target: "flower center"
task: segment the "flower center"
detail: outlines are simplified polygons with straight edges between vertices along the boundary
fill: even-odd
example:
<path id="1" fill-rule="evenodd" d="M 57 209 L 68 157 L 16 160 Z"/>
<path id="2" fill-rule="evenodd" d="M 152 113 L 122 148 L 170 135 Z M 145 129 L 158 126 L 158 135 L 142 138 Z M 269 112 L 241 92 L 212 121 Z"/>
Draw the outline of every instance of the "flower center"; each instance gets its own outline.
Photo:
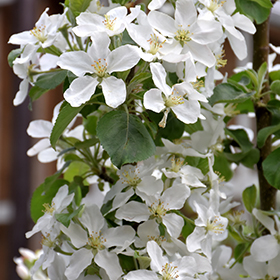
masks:
<path id="1" fill-rule="evenodd" d="M 52 240 L 50 236 L 50 233 L 47 233 L 46 236 L 42 235 L 41 244 L 50 248 L 54 247 L 55 245 L 55 240 Z"/>
<path id="2" fill-rule="evenodd" d="M 211 231 L 213 233 L 217 235 L 220 234 L 222 234 L 225 230 L 226 225 L 222 220 L 220 216 L 215 216 L 213 220 L 207 221 L 207 231 Z"/>
<path id="3" fill-rule="evenodd" d="M 47 214 L 53 215 L 53 213 L 55 210 L 55 205 L 53 201 L 51 205 L 47 203 L 45 203 L 44 202 L 43 207 L 46 209 L 42 211 L 45 213 L 49 213 Z"/>
<path id="4" fill-rule="evenodd" d="M 181 29 L 180 29 L 175 33 L 175 37 L 174 38 L 180 43 L 182 47 L 188 42 L 192 40 L 191 39 L 190 36 L 192 35 L 189 30 Z"/>
<path id="5" fill-rule="evenodd" d="M 165 40 L 161 43 L 160 44 L 159 39 L 155 34 L 151 34 L 151 38 L 147 41 L 150 43 L 150 50 L 148 52 L 154 55 L 157 53 L 160 48 L 162 48 L 162 46 L 165 41 Z"/>
<path id="6" fill-rule="evenodd" d="M 162 269 L 161 274 L 163 275 L 159 277 L 160 279 L 165 280 L 174 280 L 179 277 L 178 273 L 177 266 L 172 266 L 171 264 L 167 263 L 163 266 L 162 265 Z"/>
<path id="7" fill-rule="evenodd" d="M 30 29 L 31 34 L 37 38 L 39 42 L 40 41 L 42 43 L 43 43 L 47 40 L 47 36 L 45 34 L 45 30 L 46 26 L 41 26 L 43 27 L 34 27 L 31 31 Z"/>
<path id="8" fill-rule="evenodd" d="M 223 2 L 219 3 L 220 0 L 213 0 L 209 3 L 211 4 L 206 8 L 213 13 L 227 1 L 221 1 Z"/>
<path id="9" fill-rule="evenodd" d="M 123 171 L 121 175 L 122 175 L 121 179 L 123 183 L 133 187 L 136 187 L 142 180 L 137 176 L 138 175 L 134 173 L 136 172 L 130 172 L 126 170 L 124 171 Z"/>
<path id="10" fill-rule="evenodd" d="M 179 104 L 183 104 L 184 103 L 184 99 L 183 96 L 178 94 L 178 90 L 175 94 L 175 90 L 174 89 L 169 97 L 168 95 L 168 99 L 167 97 L 165 101 L 165 106 L 168 108 L 179 105 Z"/>
<path id="11" fill-rule="evenodd" d="M 158 201 L 151 204 L 151 206 L 149 206 L 149 208 L 152 218 L 156 218 L 159 223 L 161 222 L 161 218 L 166 215 L 166 212 L 170 209 L 166 209 L 163 203 L 159 198 Z"/>
<path id="12" fill-rule="evenodd" d="M 184 161 L 179 158 L 175 158 L 175 156 L 173 156 L 171 160 L 171 171 L 178 173 L 183 165 L 183 163 Z"/>
<path id="13" fill-rule="evenodd" d="M 225 53 L 225 51 L 223 50 L 221 50 L 221 53 L 215 56 L 216 60 L 216 67 L 219 68 L 226 66 L 227 62 L 227 59 L 224 59 Z"/>
<path id="14" fill-rule="evenodd" d="M 107 64 L 106 59 L 98 59 L 98 61 L 94 61 L 94 64 L 90 65 L 94 67 L 95 72 L 98 76 L 102 78 L 106 76 L 107 72 Z"/>
<path id="15" fill-rule="evenodd" d="M 97 232 L 92 232 L 89 237 L 88 240 L 87 244 L 93 248 L 94 249 L 101 250 L 105 248 L 104 244 L 102 243 L 106 242 L 106 239 L 103 238 L 102 235 L 101 235 Z"/>
<path id="16" fill-rule="evenodd" d="M 109 15 L 104 15 L 105 19 L 103 22 L 103 23 L 107 29 L 108 29 L 112 31 L 113 31 L 115 26 L 115 22 L 117 18 L 115 18 L 112 20 L 111 20 Z"/>

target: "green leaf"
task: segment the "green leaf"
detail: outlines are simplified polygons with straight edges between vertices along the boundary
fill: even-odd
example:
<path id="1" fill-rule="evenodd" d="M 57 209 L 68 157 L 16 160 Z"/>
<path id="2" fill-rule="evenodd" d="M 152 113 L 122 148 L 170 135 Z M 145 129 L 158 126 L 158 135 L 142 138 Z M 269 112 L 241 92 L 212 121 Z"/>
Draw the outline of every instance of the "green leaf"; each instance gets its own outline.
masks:
<path id="1" fill-rule="evenodd" d="M 267 3 L 271 1 L 267 0 L 235 0 L 237 9 L 240 13 L 244 14 L 253 18 L 257 23 L 258 24 L 260 24 L 266 20 L 269 16 L 271 7 L 271 3 Z"/>
<path id="2" fill-rule="evenodd" d="M 229 162 L 224 154 L 225 153 L 221 153 L 217 152 L 215 154 L 215 159 L 213 168 L 214 170 L 219 172 L 224 178 L 227 182 L 228 181 L 232 178 L 233 174 L 233 172 L 231 168 L 230 167 L 230 162 Z"/>
<path id="3" fill-rule="evenodd" d="M 271 2 L 271 0 L 251 0 L 257 3 L 261 6 L 265 8 L 272 8 L 273 6 Z"/>
<path id="4" fill-rule="evenodd" d="M 248 248 L 248 245 L 245 243 L 241 243 L 237 245 L 234 250 L 234 258 L 240 263 L 242 263 L 243 257 Z"/>
<path id="5" fill-rule="evenodd" d="M 64 81 L 67 75 L 68 70 L 63 70 L 59 71 L 56 71 L 48 73 L 43 74 L 40 76 L 38 78 L 35 84 L 35 86 L 39 87 L 43 89 L 54 89 Z"/>
<path id="6" fill-rule="evenodd" d="M 141 120 L 135 115 L 130 115 L 123 111 L 112 111 L 103 116 L 98 123 L 97 128 L 97 134 L 103 147 L 109 154 L 113 163 L 119 168 L 126 163 L 132 163 L 144 160 L 153 155 L 155 151 L 155 145 L 150 135 Z"/>
<path id="7" fill-rule="evenodd" d="M 253 208 L 255 208 L 257 200 L 257 189 L 255 185 L 251 185 L 253 186 L 248 187 L 243 191 L 242 196 L 243 202 L 245 207 L 249 213 L 252 213 Z"/>
<path id="8" fill-rule="evenodd" d="M 19 48 L 17 49 L 15 49 L 11 51 L 8 55 L 8 63 L 10 67 L 13 67 L 13 63 L 16 58 L 20 56 L 20 55 L 23 51 L 23 49 Z"/>
<path id="9" fill-rule="evenodd" d="M 260 91 L 261 89 L 263 84 L 265 80 L 265 78 L 267 71 L 267 64 L 265 61 L 260 67 L 258 71 L 258 84 Z"/>
<path id="10" fill-rule="evenodd" d="M 277 80 L 273 81 L 270 87 L 273 93 L 280 95 L 280 80 Z"/>
<path id="11" fill-rule="evenodd" d="M 69 181 L 69 182 L 73 181 L 75 176 L 81 176 L 85 174 L 90 168 L 86 163 L 79 161 L 74 161 L 73 160 L 64 174 L 64 179 Z"/>
<path id="12" fill-rule="evenodd" d="M 45 208 L 45 207 L 42 205 L 47 204 L 51 205 L 52 200 L 56 194 L 59 188 L 68 183 L 66 180 L 61 179 L 57 179 L 57 177 L 55 181 L 50 180 L 53 182 L 51 184 L 47 182 L 48 177 L 45 182 L 40 185 L 34 192 L 31 201 L 30 209 L 31 213 L 31 217 L 34 222 L 36 223 L 38 219 L 42 216 L 43 216 Z"/>
<path id="13" fill-rule="evenodd" d="M 187 219 L 184 219 L 184 225 L 182 229 L 182 236 L 186 239 L 193 231 L 195 227 L 194 223 Z"/>
<path id="14" fill-rule="evenodd" d="M 96 136 L 96 130 L 98 119 L 98 117 L 93 115 L 91 116 L 89 116 L 85 119 L 84 119 L 83 123 L 85 128 L 90 134 L 94 136 L 95 134 Z"/>
<path id="15" fill-rule="evenodd" d="M 255 92 L 246 93 L 244 92 L 240 89 L 228 83 L 224 83 L 220 84 L 214 88 L 214 94 L 207 100 L 209 100 L 209 104 L 212 106 L 218 103 L 238 103 L 243 102 L 249 99 L 254 93 Z"/>
<path id="16" fill-rule="evenodd" d="M 204 175 L 209 172 L 209 168 L 208 159 L 206 158 L 192 157 L 189 156 L 185 157 L 185 162 L 188 164 L 201 170 L 201 171 Z"/>
<path id="17" fill-rule="evenodd" d="M 47 177 L 43 183 L 34 191 L 31 201 L 30 209 L 31 213 L 31 217 L 35 223 L 36 223 L 39 218 L 44 214 L 43 210 L 45 210 L 44 206 L 43 205 L 44 203 L 51 204 L 51 202 L 56 193 L 60 187 L 64 185 L 70 183 L 67 181 L 59 178 L 64 170 L 64 169 L 68 167 L 70 162 L 66 162 L 63 167 L 54 174 L 51 176 Z"/>
<path id="18" fill-rule="evenodd" d="M 234 153 L 234 154 L 227 152 L 224 153 L 227 159 L 233 162 L 237 163 L 241 163 L 245 166 L 249 168 L 253 168 L 256 163 L 258 162 L 259 158 L 259 150 L 253 147 L 253 145 L 250 141 L 246 132 L 242 129 L 233 130 L 225 129 L 226 134 L 229 135 L 240 148 L 242 152 Z"/>
<path id="19" fill-rule="evenodd" d="M 269 76 L 270 80 L 275 81 L 276 80 L 280 80 L 280 70 L 276 70 L 278 71 L 273 71 L 269 73 Z"/>
<path id="20" fill-rule="evenodd" d="M 29 92 L 29 96 L 30 96 L 32 102 L 36 100 L 42 96 L 42 95 L 48 91 L 48 89 L 43 89 L 37 86 L 35 86 L 31 88 Z"/>
<path id="21" fill-rule="evenodd" d="M 80 212 L 84 209 L 84 205 L 81 205 L 80 207 L 71 213 L 59 213 L 55 214 L 55 218 L 66 227 L 69 227 L 70 223 L 70 222 L 75 216 L 79 215 Z"/>
<path id="22" fill-rule="evenodd" d="M 60 112 L 57 118 L 50 137 L 50 141 L 53 148 L 55 149 L 55 146 L 59 138 L 62 134 L 69 124 L 73 119 L 81 110 L 84 106 L 84 105 L 79 106 L 81 107 L 71 107 L 71 105 L 69 103 L 65 102 L 61 108 Z"/>
<path id="23" fill-rule="evenodd" d="M 80 13 L 85 11 L 88 7 L 91 1 L 92 0 L 69 0 L 64 4 L 68 6 L 74 15 L 75 16 L 77 17 Z"/>
<path id="24" fill-rule="evenodd" d="M 163 144 L 161 140 L 161 138 L 165 138 L 170 140 L 171 141 L 175 139 L 180 139 L 183 134 L 185 128 L 185 124 L 176 118 L 174 114 L 170 112 L 168 115 L 167 122 L 166 120 L 166 125 L 164 128 L 158 127 L 158 124 L 161 120 L 163 116 L 163 113 L 156 113 L 152 111 L 148 110 L 147 111 L 150 119 L 155 122 L 158 129 L 157 132 L 155 139 L 155 144 L 158 146 L 163 146 Z"/>
<path id="25" fill-rule="evenodd" d="M 260 148 L 262 148 L 264 145 L 267 138 L 272 134 L 279 130 L 280 130 L 280 123 L 277 125 L 266 127 L 262 129 L 258 132 L 257 139 L 257 146 Z"/>
<path id="26" fill-rule="evenodd" d="M 269 184 L 277 189 L 280 189 L 280 147 L 269 154 L 267 158 L 264 160 L 262 165 L 263 169 L 264 175 Z"/>

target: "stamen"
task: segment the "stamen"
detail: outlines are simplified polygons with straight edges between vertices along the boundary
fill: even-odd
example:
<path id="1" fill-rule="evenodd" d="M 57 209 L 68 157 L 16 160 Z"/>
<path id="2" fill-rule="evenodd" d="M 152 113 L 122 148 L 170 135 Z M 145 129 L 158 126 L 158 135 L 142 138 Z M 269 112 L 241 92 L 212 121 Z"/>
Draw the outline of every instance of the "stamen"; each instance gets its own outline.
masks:
<path id="1" fill-rule="evenodd" d="M 102 78 L 106 76 L 107 72 L 107 63 L 105 58 L 103 59 L 99 58 L 101 59 L 98 59 L 98 61 L 94 61 L 94 64 L 90 65 L 94 67 L 95 72 L 98 76 Z"/>
<path id="2" fill-rule="evenodd" d="M 167 40 L 165 40 L 161 43 L 159 42 L 159 38 L 155 34 L 151 34 L 151 38 L 147 41 L 150 43 L 150 50 L 148 52 L 154 55 L 155 55 L 165 42 Z"/>
<path id="3" fill-rule="evenodd" d="M 117 18 L 115 18 L 112 20 L 111 20 L 109 15 L 104 15 L 105 19 L 106 20 L 102 21 L 107 29 L 111 30 L 112 31 L 114 30 L 115 22 Z"/>

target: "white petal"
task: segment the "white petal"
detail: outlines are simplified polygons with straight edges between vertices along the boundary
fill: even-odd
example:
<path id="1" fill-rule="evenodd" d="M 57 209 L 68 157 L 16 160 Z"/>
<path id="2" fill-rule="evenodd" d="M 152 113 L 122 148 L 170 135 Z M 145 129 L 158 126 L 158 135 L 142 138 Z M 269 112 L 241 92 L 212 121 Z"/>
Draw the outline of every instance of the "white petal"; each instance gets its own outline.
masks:
<path id="1" fill-rule="evenodd" d="M 190 51 L 194 59 L 195 60 L 209 67 L 211 67 L 215 65 L 216 61 L 215 57 L 211 51 L 206 45 L 202 45 L 195 42 L 191 40 L 184 46 L 184 52 L 186 52 Z"/>
<path id="2" fill-rule="evenodd" d="M 117 280 L 123 273 L 121 267 L 119 263 L 119 260 L 116 254 L 109 252 L 106 250 L 101 250 L 103 251 L 99 251 L 95 257 L 95 260 L 96 264 L 105 270 L 110 280 Z"/>
<path id="3" fill-rule="evenodd" d="M 128 240 L 128 245 L 132 242 L 135 236 L 135 232 L 133 228 L 129 226 L 119 226 L 121 227 L 111 228 L 107 229 L 104 233 L 103 236 L 106 241 L 104 244 L 107 248 L 114 246 L 118 246 L 122 247 Z"/>
<path id="4" fill-rule="evenodd" d="M 63 233 L 67 235 L 71 240 L 72 244 L 77 248 L 79 248 L 85 245 L 86 245 L 88 239 L 87 234 L 87 232 L 78 225 L 73 223 L 70 223 L 69 227 L 67 229 L 65 226 L 61 225 L 61 229 Z"/>
<path id="5" fill-rule="evenodd" d="M 168 262 L 168 260 L 166 256 L 163 256 L 163 253 L 161 249 L 158 244 L 154 241 L 149 241 L 147 244 L 147 251 L 151 259 L 151 267 L 153 271 L 157 272 L 162 271 L 162 267 Z"/>
<path id="6" fill-rule="evenodd" d="M 274 220 L 270 217 L 262 213 L 262 211 L 258 209 L 254 208 L 252 212 L 255 217 L 269 230 L 272 235 L 276 234 L 275 225 L 275 224 Z"/>
<path id="7" fill-rule="evenodd" d="M 184 221 L 182 217 L 174 213 L 169 213 L 171 214 L 166 214 L 166 215 L 162 217 L 163 223 L 166 227 L 168 232 L 172 237 L 177 238 L 178 238 L 181 232 L 184 225 Z"/>
<path id="8" fill-rule="evenodd" d="M 145 93 L 144 96 L 144 103 L 143 101 L 144 106 L 146 109 L 151 110 L 157 113 L 161 112 L 165 107 L 161 92 L 160 90 L 156 89 L 151 89 Z"/>
<path id="9" fill-rule="evenodd" d="M 94 93 L 96 88 L 98 84 L 97 78 L 94 78 L 89 76 L 85 76 L 83 77 L 77 78 L 71 83 L 69 88 L 64 92 L 64 97 L 67 102 L 73 107 L 78 107 L 89 100 Z"/>
<path id="10" fill-rule="evenodd" d="M 232 49 L 239 60 L 242 60 L 246 58 L 247 56 L 247 46 L 244 37 L 241 40 L 233 36 L 229 33 L 227 35 Z"/>
<path id="11" fill-rule="evenodd" d="M 187 188 L 182 184 L 178 184 L 176 185 L 171 187 L 166 190 L 165 191 L 162 196 L 161 199 L 163 201 L 164 205 L 168 205 L 167 207 L 170 209 L 181 209 L 184 205 L 187 198 L 190 194 L 190 192 L 189 188 Z"/>
<path id="12" fill-rule="evenodd" d="M 86 227 L 87 227 L 90 233 L 92 232 L 96 232 L 98 233 L 104 225 L 104 218 L 101 213 L 97 205 L 93 204 L 92 206 L 86 207 L 80 219 L 81 223 Z"/>
<path id="13" fill-rule="evenodd" d="M 265 279 L 265 278 L 267 271 L 267 265 L 264 263 L 260 262 L 256 262 L 253 257 L 254 256 L 248 256 L 244 258 L 243 262 L 244 268 L 249 275 L 255 279 Z"/>
<path id="14" fill-rule="evenodd" d="M 62 54 L 59 59 L 57 63 L 57 65 L 63 69 L 65 69 L 69 70 L 79 77 L 83 76 L 86 73 L 93 73 L 94 69 L 92 65 L 94 62 L 90 55 L 83 51 L 75 51 L 71 52 L 67 52 Z"/>
<path id="15" fill-rule="evenodd" d="M 257 31 L 256 30 L 255 26 L 249 18 L 244 15 L 243 15 L 238 12 L 239 13 L 234 14 L 232 17 L 234 21 L 234 23 L 236 27 L 245 31 L 251 34 L 253 34 Z"/>
<path id="16" fill-rule="evenodd" d="M 121 219 L 126 219 L 124 220 L 139 222 L 148 220 L 149 216 L 150 216 L 150 212 L 145 204 L 135 201 L 130 201 L 130 202 L 120 208 L 116 211 L 116 218 Z"/>
<path id="17" fill-rule="evenodd" d="M 158 280 L 158 277 L 156 273 L 155 272 L 142 269 L 138 269 L 140 270 L 131 271 L 126 275 L 125 275 L 122 277 L 126 280 L 144 280 L 142 279 L 149 280 Z"/>
<path id="18" fill-rule="evenodd" d="M 50 136 L 53 126 L 51 122 L 50 121 L 42 120 L 33 120 L 35 121 L 31 121 L 27 129 L 27 134 L 32 137 L 35 138 L 41 138 L 45 137 L 47 138 Z"/>
<path id="19" fill-rule="evenodd" d="M 19 91 L 17 92 L 15 97 L 13 101 L 13 105 L 16 106 L 17 106 L 24 102 L 25 98 L 27 97 L 28 91 L 29 83 L 28 79 L 23 79 L 25 80 L 21 81 L 19 88 Z"/>
<path id="20" fill-rule="evenodd" d="M 107 58 L 110 53 L 109 44 L 110 46 L 110 39 L 106 33 L 102 32 L 99 32 L 95 34 L 95 35 L 91 37 L 92 41 L 92 43 L 88 50 L 89 55 L 93 58 L 93 60 L 103 59 L 107 59 Z"/>
<path id="21" fill-rule="evenodd" d="M 250 250 L 253 257 L 256 261 L 260 262 L 264 262 L 270 260 L 274 258 L 278 255 L 279 251 L 279 245 L 276 239 L 273 235 L 265 235 L 255 240 L 252 245 Z"/>
<path id="22" fill-rule="evenodd" d="M 186 29 L 184 28 L 187 27 L 191 24 L 195 22 L 197 17 L 197 13 L 196 9 L 192 0 L 178 0 L 176 1 L 175 20 L 176 24 L 182 26 L 182 29 Z"/>
<path id="23" fill-rule="evenodd" d="M 133 67 L 137 64 L 140 58 L 138 48 L 135 46 L 125 45 L 115 49 L 108 55 L 107 60 L 108 65 L 107 67 L 108 73 L 125 71 L 132 68 Z"/>
<path id="24" fill-rule="evenodd" d="M 149 3 L 148 8 L 150 11 L 159 9 L 160 8 L 161 8 L 166 1 L 167 0 L 153 0 Z"/>
<path id="25" fill-rule="evenodd" d="M 91 36 L 95 33 L 104 31 L 105 28 L 103 23 L 102 22 L 105 18 L 101 16 L 96 14 L 84 12 L 80 14 L 77 18 L 77 24 L 79 25 L 73 28 L 73 32 L 77 35 L 81 37 L 84 37 Z"/>
<path id="26" fill-rule="evenodd" d="M 106 78 L 105 77 L 101 83 L 101 84 L 105 101 L 107 105 L 113 108 L 116 108 L 123 103 L 126 99 L 126 87 L 124 81 L 113 76 Z"/>
<path id="27" fill-rule="evenodd" d="M 171 89 L 166 83 L 166 72 L 163 66 L 159 63 L 152 63 L 151 62 L 150 67 L 152 74 L 152 78 L 157 88 L 158 88 L 167 96 L 169 96 L 171 93 Z"/>
<path id="28" fill-rule="evenodd" d="M 198 101 L 194 100 L 184 100 L 186 101 L 182 104 L 176 105 L 178 106 L 171 107 L 172 111 L 173 111 L 177 118 L 186 124 L 191 123 L 195 123 L 197 120 L 199 116 L 200 112 L 200 106 Z"/>
<path id="29" fill-rule="evenodd" d="M 57 155 L 58 157 L 59 152 L 55 151 L 53 148 L 49 148 L 47 149 L 46 149 L 38 153 L 38 157 L 37 155 L 39 161 L 43 163 L 46 163 L 51 162 L 57 160 Z"/>
<path id="30" fill-rule="evenodd" d="M 188 236 L 186 241 L 187 247 L 190 252 L 193 252 L 197 250 L 201 249 L 201 243 L 204 238 L 205 240 L 206 235 L 206 231 L 205 229 L 200 227 L 196 227 L 192 233 Z"/>
<path id="31" fill-rule="evenodd" d="M 152 27 L 153 27 L 158 30 L 161 34 L 165 36 L 174 37 L 177 30 L 175 22 L 175 20 L 171 17 L 163 13 L 156 11 L 151 11 L 148 15 L 148 21 Z"/>
<path id="32" fill-rule="evenodd" d="M 39 141 L 27 151 L 27 155 L 31 157 L 35 155 L 49 147 L 50 147 L 50 143 L 49 139 L 45 139 L 47 138 L 43 139 Z"/>
<path id="33" fill-rule="evenodd" d="M 93 257 L 94 257 L 92 252 L 91 251 L 84 248 L 83 248 L 79 250 L 75 252 L 74 252 L 70 259 L 70 262 L 65 272 L 65 276 L 66 276 L 68 280 L 76 280 L 86 267 L 91 264 Z"/>

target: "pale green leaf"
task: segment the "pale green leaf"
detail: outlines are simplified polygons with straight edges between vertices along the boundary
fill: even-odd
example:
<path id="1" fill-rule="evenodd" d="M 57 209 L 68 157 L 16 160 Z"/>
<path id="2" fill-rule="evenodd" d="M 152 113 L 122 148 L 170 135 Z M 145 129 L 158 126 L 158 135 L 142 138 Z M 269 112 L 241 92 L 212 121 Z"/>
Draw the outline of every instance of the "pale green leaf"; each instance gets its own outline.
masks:
<path id="1" fill-rule="evenodd" d="M 123 111 L 112 111 L 103 116 L 98 123 L 97 128 L 97 134 L 103 147 L 109 154 L 113 163 L 120 168 L 124 164 L 137 162 L 146 159 L 154 154 L 155 150 L 155 145 L 150 135 L 141 120 L 135 115 L 130 115 Z"/>

